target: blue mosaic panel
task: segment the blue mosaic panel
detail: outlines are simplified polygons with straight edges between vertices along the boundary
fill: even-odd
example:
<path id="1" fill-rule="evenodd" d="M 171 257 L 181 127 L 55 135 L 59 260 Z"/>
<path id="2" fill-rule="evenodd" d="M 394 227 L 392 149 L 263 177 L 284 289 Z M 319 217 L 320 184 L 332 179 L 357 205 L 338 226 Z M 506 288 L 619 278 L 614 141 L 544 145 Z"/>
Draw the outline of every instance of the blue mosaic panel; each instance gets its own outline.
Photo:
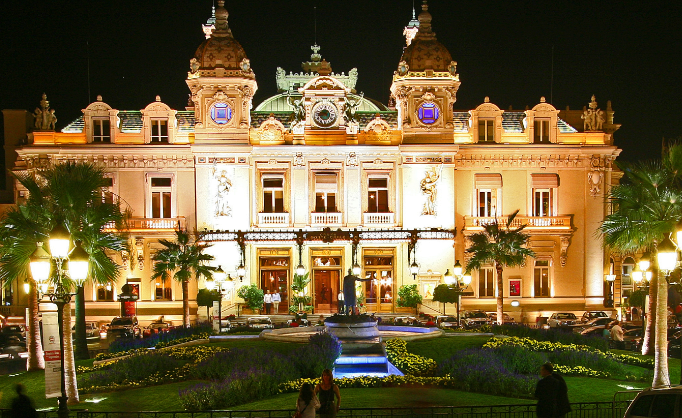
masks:
<path id="1" fill-rule="evenodd" d="M 434 103 L 423 103 L 418 109 L 418 117 L 421 122 L 428 125 L 435 123 L 439 117 L 439 110 L 438 106 Z"/>
<path id="2" fill-rule="evenodd" d="M 213 121 L 219 125 L 226 124 L 231 120 L 232 116 L 232 110 L 230 106 L 226 103 L 216 103 L 211 106 L 210 112 L 210 116 Z"/>

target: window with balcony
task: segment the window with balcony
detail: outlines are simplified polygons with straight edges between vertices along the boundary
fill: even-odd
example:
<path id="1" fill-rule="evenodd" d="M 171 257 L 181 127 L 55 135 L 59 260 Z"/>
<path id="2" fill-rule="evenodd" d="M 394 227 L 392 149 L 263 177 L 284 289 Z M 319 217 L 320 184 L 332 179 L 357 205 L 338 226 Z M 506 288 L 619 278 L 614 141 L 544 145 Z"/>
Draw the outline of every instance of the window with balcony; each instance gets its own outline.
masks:
<path id="1" fill-rule="evenodd" d="M 534 267 L 534 297 L 550 297 L 550 284 L 549 279 L 550 275 L 549 272 L 550 264 L 548 260 L 536 260 Z"/>
<path id="2" fill-rule="evenodd" d="M 369 177 L 368 182 L 368 213 L 388 213 L 389 211 L 388 177 Z"/>
<path id="3" fill-rule="evenodd" d="M 493 204 L 492 189 L 477 189 L 478 199 L 478 207 L 477 216 L 482 217 L 489 217 L 493 216 Z"/>
<path id="4" fill-rule="evenodd" d="M 150 143 L 169 143 L 168 134 L 168 119 L 151 119 L 151 126 Z"/>
<path id="5" fill-rule="evenodd" d="M 93 127 L 92 142 L 95 143 L 110 143 L 111 141 L 110 121 L 109 118 L 92 118 Z"/>
<path id="6" fill-rule="evenodd" d="M 495 278 L 494 274 L 495 272 L 492 266 L 490 267 L 484 267 L 479 270 L 479 276 L 478 280 L 479 288 L 479 298 L 494 297 L 495 295 Z"/>
<path id="7" fill-rule="evenodd" d="M 552 189 L 533 189 L 533 216 L 544 217 L 551 216 L 551 205 Z"/>
<path id="8" fill-rule="evenodd" d="M 546 174 L 532 174 L 532 215 L 536 217 L 545 217 L 556 216 L 556 189 L 559 184 L 559 179 L 557 174 Z"/>
<path id="9" fill-rule="evenodd" d="M 550 123 L 549 119 L 535 119 L 534 124 L 534 143 L 550 143 L 550 134 L 549 129 Z"/>
<path id="10" fill-rule="evenodd" d="M 153 284 L 154 288 L 154 300 L 172 300 L 172 280 L 168 279 L 164 280 L 160 278 L 155 280 Z"/>
<path id="11" fill-rule="evenodd" d="M 337 196 L 338 192 L 337 185 L 337 173 L 317 173 L 315 176 L 315 212 L 320 213 L 333 212 L 337 212 Z"/>
<path id="12" fill-rule="evenodd" d="M 475 197 L 476 207 L 474 216 L 481 217 L 492 217 L 497 216 L 498 210 L 497 206 L 498 198 L 498 193 L 502 186 L 502 179 L 501 174 L 495 173 L 483 173 L 479 174 L 475 174 Z"/>
<path id="13" fill-rule="evenodd" d="M 479 135 L 478 142 L 481 143 L 494 143 L 495 141 L 494 137 L 495 129 L 495 119 L 479 119 L 478 129 L 478 137 Z"/>
<path id="14" fill-rule="evenodd" d="M 172 212 L 172 199 L 173 179 L 170 177 L 152 177 L 150 180 L 150 218 L 169 218 L 173 217 Z"/>
<path id="15" fill-rule="evenodd" d="M 284 213 L 284 177 L 280 175 L 274 176 L 267 175 L 269 176 L 263 176 L 262 180 L 263 200 L 263 213 Z"/>

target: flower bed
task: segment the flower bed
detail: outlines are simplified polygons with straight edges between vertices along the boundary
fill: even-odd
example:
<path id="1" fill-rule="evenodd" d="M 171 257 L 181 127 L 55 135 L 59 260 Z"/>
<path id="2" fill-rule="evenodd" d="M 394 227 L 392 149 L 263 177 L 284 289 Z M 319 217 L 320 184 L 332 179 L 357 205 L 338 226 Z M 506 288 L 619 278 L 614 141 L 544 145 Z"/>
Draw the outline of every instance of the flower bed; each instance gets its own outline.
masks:
<path id="1" fill-rule="evenodd" d="M 437 368 L 435 360 L 407 352 L 407 344 L 404 340 L 396 338 L 397 339 L 390 339 L 386 341 L 386 351 L 388 360 L 400 370 L 407 375 L 420 376 L 432 376 Z"/>

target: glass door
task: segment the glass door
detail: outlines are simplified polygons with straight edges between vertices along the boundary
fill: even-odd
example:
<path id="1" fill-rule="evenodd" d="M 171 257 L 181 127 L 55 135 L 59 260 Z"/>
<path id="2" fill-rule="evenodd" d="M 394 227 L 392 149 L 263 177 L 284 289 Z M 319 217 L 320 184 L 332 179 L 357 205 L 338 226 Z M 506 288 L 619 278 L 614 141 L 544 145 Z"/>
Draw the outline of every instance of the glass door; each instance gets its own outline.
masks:
<path id="1" fill-rule="evenodd" d="M 341 267 L 341 257 L 313 257 L 313 302 L 316 313 L 333 313 L 338 311 L 338 294 L 340 289 Z"/>
<path id="2" fill-rule="evenodd" d="M 278 309 L 278 312 L 272 311 L 273 314 L 282 313 L 288 313 L 289 302 L 288 295 L 289 257 L 260 257 L 260 287 L 266 294 L 268 290 L 272 294 L 279 292 L 281 299 Z"/>
<path id="3" fill-rule="evenodd" d="M 394 291 L 393 268 L 393 256 L 365 256 L 364 259 L 365 278 L 371 280 L 364 283 L 364 294 L 366 307 L 368 312 L 393 312 Z"/>

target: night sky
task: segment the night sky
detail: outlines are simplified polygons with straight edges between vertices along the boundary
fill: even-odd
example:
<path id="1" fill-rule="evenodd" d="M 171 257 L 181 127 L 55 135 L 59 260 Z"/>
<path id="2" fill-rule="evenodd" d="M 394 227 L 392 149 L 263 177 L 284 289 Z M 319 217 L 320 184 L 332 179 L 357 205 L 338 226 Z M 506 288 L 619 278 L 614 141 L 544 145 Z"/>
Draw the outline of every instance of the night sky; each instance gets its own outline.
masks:
<path id="1" fill-rule="evenodd" d="M 458 64 L 461 84 L 455 109 L 473 109 L 487 96 L 502 109 L 533 107 L 543 95 L 558 109 L 581 109 L 594 93 L 602 110 L 611 99 L 617 123 L 624 125 L 614 136 L 624 159 L 656 158 L 660 153 L 661 138 L 673 139 L 682 135 L 679 100 L 682 95 L 682 2 L 588 1 L 494 1 L 432 0 L 428 2 L 438 40 L 447 47 Z M 210 16 L 212 0 L 64 1 L 4 1 L 0 18 L 0 109 L 16 108 L 34 111 L 44 91 L 56 112 L 59 130 L 76 117 L 99 93 L 110 106 L 122 110 L 140 110 L 154 100 L 157 94 L 174 109 L 184 109 L 189 91 L 185 83 L 190 59 L 204 38 L 201 26 Z M 226 0 L 230 27 L 250 58 L 259 86 L 254 105 L 276 93 L 275 71 L 278 66 L 299 73 L 301 61 L 308 60 L 315 37 L 315 4 L 317 8 L 317 42 L 322 48 L 320 52 L 338 74 L 357 66 L 359 73 L 358 90 L 386 104 L 392 76 L 404 47 L 403 28 L 412 17 L 412 0 L 277 0 L 243 1 Z"/>

